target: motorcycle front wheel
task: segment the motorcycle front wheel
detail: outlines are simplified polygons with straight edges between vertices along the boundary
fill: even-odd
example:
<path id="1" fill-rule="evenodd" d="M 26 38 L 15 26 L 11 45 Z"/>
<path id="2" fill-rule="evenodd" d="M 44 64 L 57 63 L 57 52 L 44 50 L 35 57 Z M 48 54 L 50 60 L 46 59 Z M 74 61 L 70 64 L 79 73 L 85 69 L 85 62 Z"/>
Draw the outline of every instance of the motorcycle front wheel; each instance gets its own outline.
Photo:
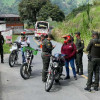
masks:
<path id="1" fill-rule="evenodd" d="M 14 67 L 16 58 L 16 53 L 11 53 L 9 57 L 9 63 L 10 67 Z"/>
<path id="2" fill-rule="evenodd" d="M 31 74 L 31 72 L 28 68 L 28 64 L 26 63 L 22 64 L 22 66 L 20 68 L 20 75 L 21 75 L 23 79 L 29 79 Z"/>
<path id="3" fill-rule="evenodd" d="M 49 92 L 52 87 L 54 80 L 54 72 L 52 71 L 50 72 L 48 72 L 47 77 L 47 79 L 45 83 L 45 91 Z"/>

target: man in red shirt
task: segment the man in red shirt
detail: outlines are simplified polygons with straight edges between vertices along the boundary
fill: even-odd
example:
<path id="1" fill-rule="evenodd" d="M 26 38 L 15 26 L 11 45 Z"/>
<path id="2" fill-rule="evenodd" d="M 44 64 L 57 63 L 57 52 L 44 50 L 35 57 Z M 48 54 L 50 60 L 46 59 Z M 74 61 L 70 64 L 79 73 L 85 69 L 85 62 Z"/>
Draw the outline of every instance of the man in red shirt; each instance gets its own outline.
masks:
<path id="1" fill-rule="evenodd" d="M 65 58 L 65 62 L 66 72 L 67 75 L 66 75 L 65 79 L 70 79 L 69 70 L 69 62 L 72 68 L 73 74 L 76 81 L 77 79 L 76 74 L 74 61 L 76 53 L 76 47 L 74 43 L 72 42 L 71 37 L 70 35 L 67 35 L 63 37 L 65 40 L 63 45 L 61 49 L 61 53 L 67 55 Z"/>

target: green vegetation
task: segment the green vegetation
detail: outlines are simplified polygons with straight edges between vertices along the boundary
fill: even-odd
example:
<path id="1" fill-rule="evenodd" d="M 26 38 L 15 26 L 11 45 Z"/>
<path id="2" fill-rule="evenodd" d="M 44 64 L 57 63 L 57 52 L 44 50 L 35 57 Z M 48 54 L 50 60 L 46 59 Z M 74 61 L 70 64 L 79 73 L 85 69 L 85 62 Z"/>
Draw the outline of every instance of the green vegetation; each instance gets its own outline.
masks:
<path id="1" fill-rule="evenodd" d="M 66 22 L 65 20 L 62 24 L 61 22 L 57 23 L 55 22 L 54 28 L 55 27 L 53 31 L 52 31 L 55 38 L 55 40 L 60 41 L 58 42 L 63 42 L 63 38 L 62 40 L 61 36 L 66 34 L 68 33 L 72 33 L 74 37 L 74 33 L 78 31 L 82 32 L 81 33 L 81 36 L 85 43 L 85 47 L 87 47 L 87 43 L 88 44 L 91 37 L 91 31 L 94 30 L 100 32 L 100 5 L 89 6 L 88 8 L 88 5 L 87 5 L 85 10 L 79 11 L 81 10 L 80 8 L 78 12 L 78 10 L 79 9 L 73 10 L 77 12 L 75 13 L 74 17 L 72 13 L 70 14 L 66 17 Z"/>
<path id="2" fill-rule="evenodd" d="M 80 6 L 88 3 L 88 0 L 49 0 L 53 3 L 51 4 L 55 4 L 58 5 L 61 10 L 64 11 L 65 14 L 67 15 L 68 14 L 74 9 Z M 1 14 L 4 13 L 2 14 L 8 13 L 6 14 L 10 13 L 19 14 L 18 9 L 18 7 L 19 3 L 23 0 L 0 0 L 0 14 Z M 90 4 L 94 3 L 92 2 L 94 1 L 98 1 L 96 0 L 89 0 Z M 32 0 L 28 0 L 26 1 L 30 1 Z M 40 0 L 42 1 L 44 0 Z"/>
<path id="3" fill-rule="evenodd" d="M 10 14 L 8 13 L 18 14 L 18 4 L 19 4 L 21 0 L 0 0 L 0 14 Z"/>
<path id="4" fill-rule="evenodd" d="M 10 53 L 10 45 L 5 43 L 3 47 L 4 47 L 4 53 Z M 17 38 L 18 36 L 17 35 L 13 35 L 12 38 L 12 42 L 14 42 Z"/>
<path id="5" fill-rule="evenodd" d="M 62 11 L 65 11 L 63 12 L 67 15 L 74 9 L 82 5 L 84 5 L 88 4 L 88 1 L 89 1 L 90 4 L 94 3 L 93 2 L 93 0 L 56 0 L 51 0 L 52 3 L 58 5 Z"/>
<path id="6" fill-rule="evenodd" d="M 10 7 L 17 1 L 15 0 L 0 0 L 3 2 L 4 6 L 8 5 Z"/>
<path id="7" fill-rule="evenodd" d="M 32 0 L 28 1 L 26 0 L 22 0 L 19 5 L 19 13 L 22 21 L 25 22 L 30 26 L 31 25 L 33 25 L 37 22 L 35 21 L 42 20 L 46 20 L 50 17 L 53 21 L 62 21 L 66 18 L 65 17 L 64 13 L 60 10 L 58 6 L 56 5 L 50 4 L 52 3 L 48 0 L 41 0 L 43 1 L 39 0 Z"/>

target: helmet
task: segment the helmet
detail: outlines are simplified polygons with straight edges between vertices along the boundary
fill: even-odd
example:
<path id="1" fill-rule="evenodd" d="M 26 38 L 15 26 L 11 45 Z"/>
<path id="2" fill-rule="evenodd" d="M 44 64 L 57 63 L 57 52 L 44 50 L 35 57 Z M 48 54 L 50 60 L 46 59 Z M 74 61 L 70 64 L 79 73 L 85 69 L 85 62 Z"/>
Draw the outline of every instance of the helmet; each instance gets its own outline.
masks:
<path id="1" fill-rule="evenodd" d="M 66 44 L 67 43 L 70 41 L 71 41 L 71 35 L 66 35 L 68 36 L 64 37 L 65 39 L 64 43 Z"/>

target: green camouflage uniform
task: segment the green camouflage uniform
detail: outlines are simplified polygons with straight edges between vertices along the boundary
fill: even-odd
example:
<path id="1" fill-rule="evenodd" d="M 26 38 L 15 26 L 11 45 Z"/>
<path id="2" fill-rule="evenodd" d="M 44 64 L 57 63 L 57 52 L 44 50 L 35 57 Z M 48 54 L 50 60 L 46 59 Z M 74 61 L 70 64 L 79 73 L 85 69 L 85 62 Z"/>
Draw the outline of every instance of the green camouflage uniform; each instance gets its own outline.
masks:
<path id="1" fill-rule="evenodd" d="M 87 49 L 85 50 L 89 51 L 88 58 L 88 76 L 87 87 L 90 88 L 91 88 L 93 75 L 93 72 L 95 77 L 94 88 L 98 88 L 99 84 L 99 73 L 100 59 L 100 39 L 92 39 L 88 45 Z"/>
<path id="2" fill-rule="evenodd" d="M 43 64 L 42 77 L 42 81 L 46 82 L 44 81 L 46 81 L 46 77 L 49 66 L 50 60 L 50 56 L 52 53 L 53 48 L 52 44 L 49 40 L 45 39 L 44 41 L 43 39 L 42 46 L 42 52 L 41 57 L 42 55 Z"/>
<path id="3" fill-rule="evenodd" d="M 83 65 L 82 61 L 83 53 L 84 45 L 84 41 L 80 39 L 77 39 L 76 42 L 76 47 L 78 51 L 76 54 L 76 60 L 75 58 L 76 64 L 76 72 L 79 73 L 79 71 L 82 75 L 83 73 Z"/>

